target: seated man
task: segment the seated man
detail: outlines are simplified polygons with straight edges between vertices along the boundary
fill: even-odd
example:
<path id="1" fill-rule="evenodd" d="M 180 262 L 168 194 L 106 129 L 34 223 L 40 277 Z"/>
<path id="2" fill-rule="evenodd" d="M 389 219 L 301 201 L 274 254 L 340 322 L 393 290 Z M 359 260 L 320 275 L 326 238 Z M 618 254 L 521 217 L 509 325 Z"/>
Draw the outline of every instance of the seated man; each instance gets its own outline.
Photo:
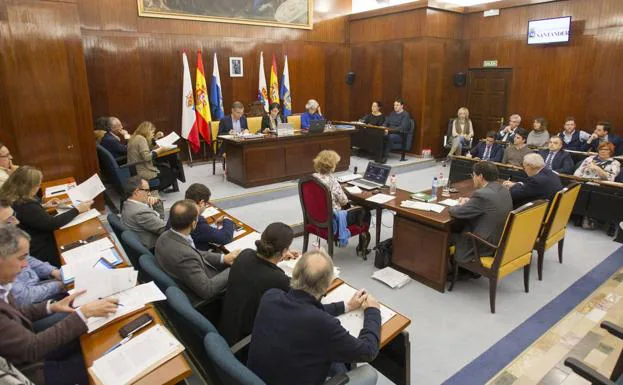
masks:
<path id="1" fill-rule="evenodd" d="M 553 136 L 549 139 L 548 146 L 548 150 L 542 150 L 538 152 L 545 161 L 545 166 L 555 172 L 564 174 L 573 175 L 574 163 L 570 155 L 566 151 L 562 150 L 563 142 L 559 136 Z"/>
<path id="2" fill-rule="evenodd" d="M 13 158 L 10 153 L 9 149 L 0 141 L 0 188 L 9 177 L 18 167 L 18 166 L 12 163 Z"/>
<path id="3" fill-rule="evenodd" d="M 503 157 L 504 152 L 504 148 L 502 145 L 495 142 L 497 133 L 494 131 L 488 131 L 484 142 L 479 142 L 475 147 L 470 150 L 466 156 L 481 160 L 497 162 L 501 162 Z"/>
<path id="4" fill-rule="evenodd" d="M 403 136 L 406 141 L 406 136 L 410 130 L 411 126 L 411 119 L 409 113 L 404 108 L 404 101 L 400 98 L 396 98 L 394 102 L 394 110 L 387 118 L 384 125 L 388 128 L 385 138 L 383 158 L 381 163 L 386 163 L 388 155 L 391 150 L 397 149 L 401 149 L 404 147 Z"/>
<path id="5" fill-rule="evenodd" d="M 594 132 L 587 140 L 588 151 L 593 152 L 598 152 L 598 146 L 603 142 L 609 142 L 613 144 L 615 149 L 615 156 L 623 155 L 623 142 L 621 138 L 612 133 L 612 127 L 610 122 L 601 121 L 596 124 Z"/>
<path id="6" fill-rule="evenodd" d="M 500 130 L 498 134 L 496 139 L 504 142 L 513 143 L 514 139 L 515 133 L 520 128 L 519 126 L 521 122 L 521 117 L 517 114 L 512 114 L 509 119 L 509 124 Z"/>
<path id="7" fill-rule="evenodd" d="M 219 126 L 218 135 L 239 134 L 248 133 L 248 126 L 246 117 L 244 115 L 244 104 L 236 100 L 232 105 L 231 111 L 231 115 L 223 117 L 220 121 Z"/>
<path id="8" fill-rule="evenodd" d="M 523 160 L 523 167 L 528 177 L 525 181 L 516 183 L 509 181 L 505 181 L 503 185 L 509 189 L 513 202 L 514 207 L 519 207 L 526 203 L 540 199 L 546 199 L 551 202 L 555 194 L 563 188 L 559 176 L 551 170 L 545 166 L 543 158 L 538 154 L 533 153 L 525 156 Z"/>
<path id="9" fill-rule="evenodd" d="M 177 201 L 171 208 L 169 219 L 171 227 L 158 238 L 155 249 L 155 256 L 161 268 L 179 284 L 181 288 L 189 297 L 192 303 L 213 298 L 226 287 L 229 274 L 229 267 L 234 261 L 239 253 L 239 250 L 225 255 L 207 251 L 200 251 L 196 249 L 193 239 L 190 235 L 193 229 L 197 226 L 199 211 L 195 202 L 190 200 Z"/>
<path id="10" fill-rule="evenodd" d="M 88 380 L 78 338 L 87 331 L 87 319 L 91 317 L 105 317 L 117 311 L 117 300 L 112 298 L 93 301 L 75 309 L 71 307 L 73 300 L 85 291 L 77 292 L 57 302 L 49 301 L 23 307 L 17 307 L 11 293 L 13 281 L 24 266 L 29 252 L 29 235 L 13 225 L 0 226 L 0 291 L 0 355 L 12 363 L 35 383 L 62 385 L 87 384 Z M 68 315 L 41 332 L 37 332 L 37 326 L 32 323 L 54 313 L 68 313 Z"/>
<path id="11" fill-rule="evenodd" d="M 27 256 L 27 263 L 14 280 L 12 287 L 11 292 L 17 305 L 23 306 L 44 301 L 49 299 L 65 291 L 61 278 L 60 270 L 46 262 L 43 262 L 33 257 Z M 7 202 L 0 201 L 0 226 L 5 225 L 12 225 L 16 226 L 20 223 L 11 207 Z"/>
<path id="12" fill-rule="evenodd" d="M 192 200 L 198 205 L 200 213 L 196 228 L 192 231 L 191 235 L 197 249 L 202 250 L 210 250 L 213 245 L 224 245 L 232 242 L 235 226 L 234 222 L 229 219 L 222 216 L 216 219 L 215 223 L 216 227 L 209 225 L 206 220 L 201 214 L 201 212 L 207 208 L 211 195 L 210 189 L 205 185 L 198 183 L 194 183 L 185 191 L 185 199 Z"/>
<path id="13" fill-rule="evenodd" d="M 122 221 L 128 228 L 136 233 L 144 246 L 152 251 L 159 236 L 166 230 L 166 223 L 158 212 L 152 206 L 157 202 L 150 195 L 150 191 L 148 182 L 137 175 L 128 179 L 125 189 L 125 194 L 130 197 L 123 203 L 121 217 Z"/>
<path id="14" fill-rule="evenodd" d="M 453 257 L 457 261 L 466 262 L 479 257 L 474 255 L 473 244 L 473 239 L 464 232 L 471 232 L 478 236 L 495 245 L 499 242 L 508 214 L 513 208 L 511 194 L 498 182 L 499 176 L 497 167 L 489 162 L 481 161 L 473 165 L 472 181 L 477 189 L 470 198 L 459 198 L 459 205 L 449 208 L 449 214 L 454 218 L 465 221 L 462 233 L 452 233 L 450 242 L 456 244 L 456 250 Z M 479 245 L 482 256 L 492 254 L 492 250 L 487 248 L 483 245 Z"/>
<path id="15" fill-rule="evenodd" d="M 574 117 L 567 117 L 565 121 L 564 128 L 562 132 L 558 134 L 563 142 L 563 149 L 577 151 L 586 151 L 587 147 L 586 142 L 589 138 L 589 134 L 583 131 L 576 131 L 576 125 Z"/>
<path id="16" fill-rule="evenodd" d="M 115 117 L 103 117 L 98 119 L 98 122 L 101 122 L 106 131 L 106 132 L 100 142 L 100 144 L 112 154 L 114 158 L 127 157 L 127 145 L 122 142 L 130 138 L 129 133 L 124 129 L 119 119 Z"/>
<path id="17" fill-rule="evenodd" d="M 347 369 L 341 363 L 370 362 L 375 358 L 379 350 L 381 320 L 379 304 L 371 295 L 362 290 L 355 293 L 348 303 L 341 302 L 324 305 L 320 302 L 333 280 L 333 261 L 323 250 L 313 250 L 300 257 L 294 268 L 290 292 L 285 292 L 278 288 L 269 289 L 262 297 L 254 324 L 247 366 L 268 384 L 275 385 L 322 385 L 328 376 Z M 364 309 L 363 326 L 357 338 L 350 335 L 335 317 L 347 311 L 360 308 Z M 347 373 L 350 379 L 349 385 L 364 384 L 376 384 L 376 372 L 366 365 Z"/>
<path id="18" fill-rule="evenodd" d="M 520 128 L 514 132 L 513 141 L 513 145 L 508 146 L 505 150 L 502 161 L 504 163 L 520 167 L 522 166 L 523 158 L 526 155 L 533 152 L 526 144 L 527 133 L 524 129 Z"/>

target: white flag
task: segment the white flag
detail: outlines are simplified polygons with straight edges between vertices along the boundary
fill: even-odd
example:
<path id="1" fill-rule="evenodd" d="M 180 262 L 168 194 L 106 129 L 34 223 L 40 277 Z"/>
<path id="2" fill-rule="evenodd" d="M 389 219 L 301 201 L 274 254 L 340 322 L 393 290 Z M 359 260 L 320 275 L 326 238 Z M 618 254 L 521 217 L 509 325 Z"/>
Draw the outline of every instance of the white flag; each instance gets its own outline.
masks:
<path id="1" fill-rule="evenodd" d="M 264 109 L 268 114 L 269 109 L 268 96 L 267 85 L 264 67 L 263 52 L 261 52 L 260 62 L 259 69 L 259 75 L 258 96 L 258 100 L 264 105 Z"/>
<path id="2" fill-rule="evenodd" d="M 185 51 L 183 54 L 183 80 L 182 111 L 181 136 L 187 140 L 191 145 L 192 151 L 197 152 L 200 146 L 197 128 L 195 125 L 196 119 L 194 97 L 188 61 Z"/>

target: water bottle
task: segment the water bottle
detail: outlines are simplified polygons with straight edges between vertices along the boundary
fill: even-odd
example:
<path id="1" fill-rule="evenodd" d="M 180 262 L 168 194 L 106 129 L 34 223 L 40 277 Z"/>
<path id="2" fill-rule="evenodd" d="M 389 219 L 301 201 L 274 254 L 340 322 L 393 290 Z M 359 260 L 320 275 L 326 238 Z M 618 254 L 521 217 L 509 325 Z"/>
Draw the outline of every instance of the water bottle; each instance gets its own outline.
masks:
<path id="1" fill-rule="evenodd" d="M 390 177 L 390 184 L 389 191 L 391 195 L 395 195 L 396 194 L 397 184 L 397 179 L 395 174 L 392 174 Z"/>
<path id="2" fill-rule="evenodd" d="M 437 193 L 438 181 L 437 177 L 434 177 L 432 183 L 432 187 L 431 194 L 433 198 L 437 197 Z"/>

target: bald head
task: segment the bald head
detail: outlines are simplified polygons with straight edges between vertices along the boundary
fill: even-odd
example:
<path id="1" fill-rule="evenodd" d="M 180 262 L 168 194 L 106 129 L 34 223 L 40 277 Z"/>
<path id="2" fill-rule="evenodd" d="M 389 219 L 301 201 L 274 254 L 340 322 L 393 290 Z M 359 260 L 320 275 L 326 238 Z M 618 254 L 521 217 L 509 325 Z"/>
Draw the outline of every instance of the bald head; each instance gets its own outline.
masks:
<path id="1" fill-rule="evenodd" d="M 523 161 L 523 166 L 525 171 L 528 176 L 532 176 L 535 175 L 542 170 L 545 166 L 544 160 L 542 156 L 535 153 L 531 153 L 524 156 Z"/>
<path id="2" fill-rule="evenodd" d="M 176 202 L 171 208 L 169 217 L 172 230 L 183 232 L 193 228 L 193 223 L 197 221 L 198 214 L 199 214 L 197 205 L 194 201 L 187 199 Z"/>
<path id="3" fill-rule="evenodd" d="M 326 292 L 333 279 L 333 271 L 334 267 L 331 258 L 322 250 L 314 250 L 304 254 L 300 257 L 295 266 L 292 277 L 291 286 L 294 289 L 305 291 L 316 298 L 320 299 Z"/>

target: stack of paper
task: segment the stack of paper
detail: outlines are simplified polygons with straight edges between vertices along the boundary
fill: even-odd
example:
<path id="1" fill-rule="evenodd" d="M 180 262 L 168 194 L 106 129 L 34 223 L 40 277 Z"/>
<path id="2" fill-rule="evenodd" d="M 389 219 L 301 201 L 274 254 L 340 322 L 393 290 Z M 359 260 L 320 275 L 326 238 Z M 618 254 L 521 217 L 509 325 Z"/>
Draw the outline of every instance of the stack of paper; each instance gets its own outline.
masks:
<path id="1" fill-rule="evenodd" d="M 386 268 L 379 270 L 372 274 L 372 278 L 377 280 L 386 284 L 392 288 L 399 288 L 411 281 L 411 278 L 407 275 L 400 272 L 390 267 L 386 267 Z"/>
<path id="2" fill-rule="evenodd" d="M 174 148 L 178 146 L 174 145 L 174 144 L 178 139 L 179 141 L 180 137 L 176 132 L 172 131 L 171 133 L 164 137 L 158 140 L 156 140 L 156 144 L 160 147 L 167 148 Z"/>
<path id="3" fill-rule="evenodd" d="M 396 196 L 394 195 L 390 195 L 386 194 L 378 193 L 366 199 L 368 201 L 376 203 L 383 204 L 388 202 L 396 198 Z"/>
<path id="4" fill-rule="evenodd" d="M 255 241 L 261 239 L 261 234 L 257 232 L 252 232 L 224 246 L 226 250 L 231 251 L 248 249 L 246 248 L 256 250 Z"/>
<path id="5" fill-rule="evenodd" d="M 406 201 L 402 201 L 400 206 L 405 208 L 414 209 L 425 211 L 433 211 L 437 213 L 441 213 L 445 208 L 445 207 L 438 204 L 421 202 L 408 200 L 404 200 Z"/>
<path id="6" fill-rule="evenodd" d="M 290 260 L 285 260 L 278 263 L 277 266 L 282 269 L 287 276 L 291 278 L 292 276 L 293 271 L 297 261 L 296 259 L 292 259 Z M 340 275 L 340 271 L 339 267 L 334 267 L 334 278 L 339 278 Z"/>
<path id="7" fill-rule="evenodd" d="M 89 201 L 93 200 L 96 196 L 105 191 L 105 188 L 98 174 L 94 174 L 94 175 L 79 185 L 67 191 L 67 194 L 71 200 L 73 205 L 77 205 L 83 202 Z"/>
<path id="8" fill-rule="evenodd" d="M 459 204 L 459 201 L 457 200 L 448 198 L 448 199 L 443 200 L 438 203 L 444 205 L 451 207 L 455 206 Z"/>
<path id="9" fill-rule="evenodd" d="M 207 219 L 208 218 L 221 213 L 220 210 L 213 206 L 208 206 L 210 207 L 206 207 L 201 214 L 203 217 Z"/>
<path id="10" fill-rule="evenodd" d="M 337 317 L 343 327 L 354 337 L 358 337 L 363 326 L 364 317 L 364 313 L 363 309 L 359 309 L 343 314 Z M 358 290 L 347 284 L 342 284 L 335 289 L 329 292 L 321 301 L 323 304 L 327 304 L 342 301 L 346 304 Z M 389 321 L 393 317 L 397 314 L 394 311 L 381 304 L 380 308 L 382 325 Z"/>
<path id="11" fill-rule="evenodd" d="M 131 267 L 126 268 L 116 269 L 109 270 L 95 269 L 85 271 L 75 277 L 75 288 L 78 290 L 86 290 L 86 292 L 74 300 L 74 306 L 78 307 L 89 302 L 102 298 L 108 297 L 121 292 L 127 290 L 136 286 L 137 280 L 138 272 Z"/>
<path id="12" fill-rule="evenodd" d="M 97 383 L 105 385 L 115 385 L 128 384 L 134 382 L 165 362 L 173 358 L 184 350 L 184 346 L 162 325 L 155 325 L 111 352 L 94 361 L 89 371 L 95 378 Z"/>
<path id="13" fill-rule="evenodd" d="M 76 186 L 75 182 L 72 183 L 64 184 L 53 186 L 46 188 L 44 198 L 51 198 L 56 196 L 65 194 L 68 190 Z"/>
<path id="14" fill-rule="evenodd" d="M 362 192 L 362 190 L 357 186 L 349 186 L 344 188 L 351 194 L 361 194 Z"/>
<path id="15" fill-rule="evenodd" d="M 64 226 L 61 227 L 61 229 L 65 229 L 74 226 L 92 219 L 95 218 L 99 217 L 100 213 L 95 209 L 90 209 L 90 210 L 78 215 L 70 222 Z"/>

